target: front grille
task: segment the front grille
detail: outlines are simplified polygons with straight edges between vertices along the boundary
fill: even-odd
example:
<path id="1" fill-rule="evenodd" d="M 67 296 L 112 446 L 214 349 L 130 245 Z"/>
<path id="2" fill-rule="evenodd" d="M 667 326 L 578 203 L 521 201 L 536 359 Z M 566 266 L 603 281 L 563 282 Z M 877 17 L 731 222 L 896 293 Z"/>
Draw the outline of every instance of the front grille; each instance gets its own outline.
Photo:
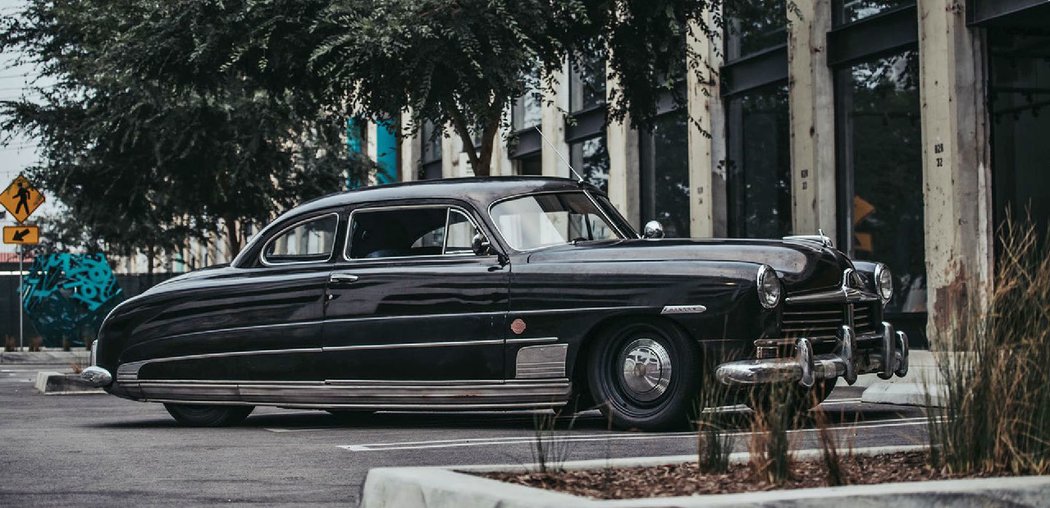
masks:
<path id="1" fill-rule="evenodd" d="M 853 327 L 857 336 L 875 333 L 875 323 L 873 317 L 873 306 L 878 303 L 809 303 L 805 304 L 786 305 L 784 310 L 781 331 L 781 338 L 808 338 L 812 340 L 835 339 L 841 326 L 848 324 L 848 317 L 851 306 L 853 313 Z"/>

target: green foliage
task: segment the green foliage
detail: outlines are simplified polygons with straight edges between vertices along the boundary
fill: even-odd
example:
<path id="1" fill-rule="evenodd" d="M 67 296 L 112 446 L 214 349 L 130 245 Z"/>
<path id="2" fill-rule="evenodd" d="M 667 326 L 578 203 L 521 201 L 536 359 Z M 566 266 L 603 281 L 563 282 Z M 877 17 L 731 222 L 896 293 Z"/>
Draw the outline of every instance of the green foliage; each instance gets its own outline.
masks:
<path id="1" fill-rule="evenodd" d="M 200 17 L 224 15 L 219 2 L 187 2 L 171 5 L 140 1 L 31 1 L 19 15 L 3 19 L 0 46 L 4 51 L 21 51 L 54 86 L 38 88 L 42 99 L 0 102 L 4 131 L 21 131 L 39 140 L 44 162 L 27 173 L 69 209 L 70 216 L 118 255 L 141 251 L 150 257 L 182 247 L 189 238 L 224 232 L 233 254 L 241 248 L 237 222 L 268 220 L 276 213 L 303 200 L 339 190 L 348 173 L 370 169 L 348 161 L 342 136 L 345 118 L 314 96 L 259 79 L 284 71 L 279 57 L 264 76 L 231 66 L 219 73 L 196 64 L 209 51 L 226 54 L 237 49 L 222 38 L 240 38 L 242 34 L 218 33 L 196 24 Z M 259 43 L 263 56 L 269 46 Z M 227 229 L 219 232 L 220 219 Z"/>

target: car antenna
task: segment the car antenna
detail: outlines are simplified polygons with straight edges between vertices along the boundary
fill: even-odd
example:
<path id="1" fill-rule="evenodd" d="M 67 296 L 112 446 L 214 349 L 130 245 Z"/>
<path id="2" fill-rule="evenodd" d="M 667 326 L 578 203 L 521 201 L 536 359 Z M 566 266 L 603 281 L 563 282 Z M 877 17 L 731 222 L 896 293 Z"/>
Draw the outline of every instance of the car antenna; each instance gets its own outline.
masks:
<path id="1" fill-rule="evenodd" d="M 555 153 L 562 162 L 564 162 L 569 169 L 578 179 L 578 183 L 582 184 L 585 183 L 585 178 L 577 172 L 569 162 L 564 158 L 560 152 L 544 135 L 542 131 L 539 126 L 534 126 L 535 129 L 543 140 Z"/>

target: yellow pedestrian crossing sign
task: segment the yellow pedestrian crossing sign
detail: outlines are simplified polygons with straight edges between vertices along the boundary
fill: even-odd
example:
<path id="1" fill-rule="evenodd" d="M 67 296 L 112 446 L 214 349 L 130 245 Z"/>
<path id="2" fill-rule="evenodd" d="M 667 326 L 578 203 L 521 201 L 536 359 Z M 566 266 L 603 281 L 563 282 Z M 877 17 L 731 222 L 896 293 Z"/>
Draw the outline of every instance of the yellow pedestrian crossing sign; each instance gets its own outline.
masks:
<path id="1" fill-rule="evenodd" d="M 41 193 L 23 176 L 19 175 L 11 183 L 0 195 L 0 205 L 7 209 L 17 223 L 23 223 L 45 200 L 45 196 Z"/>

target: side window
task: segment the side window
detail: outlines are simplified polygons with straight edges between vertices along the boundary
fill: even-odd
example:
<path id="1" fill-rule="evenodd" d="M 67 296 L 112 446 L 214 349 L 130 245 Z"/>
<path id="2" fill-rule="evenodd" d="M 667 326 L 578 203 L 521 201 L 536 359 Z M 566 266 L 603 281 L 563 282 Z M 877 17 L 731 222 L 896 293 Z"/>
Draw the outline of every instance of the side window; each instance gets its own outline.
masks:
<path id="1" fill-rule="evenodd" d="M 476 230 L 467 217 L 462 213 L 447 207 L 422 207 L 384 210 L 362 210 L 354 212 L 351 217 L 350 234 L 346 255 L 348 259 L 424 256 L 450 254 L 472 253 L 472 240 Z"/>
<path id="2" fill-rule="evenodd" d="M 262 257 L 265 262 L 271 264 L 306 263 L 311 262 L 324 262 L 330 258 L 334 245 L 335 236 L 338 225 L 338 215 L 333 213 L 301 223 L 283 231 L 269 241 L 264 248 Z"/>

